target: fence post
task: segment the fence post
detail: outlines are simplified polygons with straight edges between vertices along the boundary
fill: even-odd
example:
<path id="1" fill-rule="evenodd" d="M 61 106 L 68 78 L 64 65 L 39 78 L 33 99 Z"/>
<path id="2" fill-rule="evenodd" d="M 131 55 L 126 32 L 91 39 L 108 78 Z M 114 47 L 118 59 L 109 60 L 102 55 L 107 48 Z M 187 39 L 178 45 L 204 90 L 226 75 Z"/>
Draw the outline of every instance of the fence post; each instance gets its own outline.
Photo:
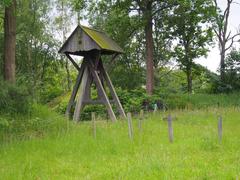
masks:
<path id="1" fill-rule="evenodd" d="M 222 142 L 222 116 L 219 116 L 218 125 L 218 134 L 219 142 Z"/>
<path id="2" fill-rule="evenodd" d="M 133 131 L 132 122 L 131 113 L 127 113 L 128 125 L 129 138 L 132 140 L 133 140 Z"/>
<path id="3" fill-rule="evenodd" d="M 142 124 L 143 120 L 144 112 L 142 109 L 140 112 L 140 115 L 138 123 L 139 132 L 142 132 Z"/>
<path id="4" fill-rule="evenodd" d="M 156 103 L 155 102 L 153 109 L 154 107 L 153 112 L 153 114 L 156 114 L 158 107 Z"/>
<path id="5" fill-rule="evenodd" d="M 91 113 L 92 123 L 93 137 L 96 138 L 96 119 L 95 112 L 93 112 Z"/>
<path id="6" fill-rule="evenodd" d="M 170 114 L 168 116 L 168 128 L 169 140 L 172 144 L 173 142 L 173 131 L 172 122 L 172 118 Z"/>

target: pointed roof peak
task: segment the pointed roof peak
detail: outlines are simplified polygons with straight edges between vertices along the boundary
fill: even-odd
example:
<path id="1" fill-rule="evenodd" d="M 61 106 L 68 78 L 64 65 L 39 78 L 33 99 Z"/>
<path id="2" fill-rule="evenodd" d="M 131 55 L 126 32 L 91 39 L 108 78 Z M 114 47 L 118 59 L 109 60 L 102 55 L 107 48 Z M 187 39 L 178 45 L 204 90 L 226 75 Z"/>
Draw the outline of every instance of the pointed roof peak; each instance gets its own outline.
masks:
<path id="1" fill-rule="evenodd" d="M 70 53 L 83 52 L 89 51 L 95 49 L 99 50 L 103 53 L 101 54 L 106 54 L 123 53 L 123 49 L 106 34 L 102 31 L 101 31 L 79 24 L 67 40 L 63 45 L 59 51 L 60 53 L 64 53 L 66 52 Z"/>

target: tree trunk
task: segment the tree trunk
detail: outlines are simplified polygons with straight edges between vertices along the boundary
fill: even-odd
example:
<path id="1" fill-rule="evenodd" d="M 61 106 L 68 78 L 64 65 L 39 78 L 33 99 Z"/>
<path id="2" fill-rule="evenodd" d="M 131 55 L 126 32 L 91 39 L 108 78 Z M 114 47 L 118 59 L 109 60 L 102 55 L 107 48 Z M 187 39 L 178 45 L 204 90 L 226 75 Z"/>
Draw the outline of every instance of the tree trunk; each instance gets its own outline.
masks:
<path id="1" fill-rule="evenodd" d="M 226 46 L 222 45 L 223 49 L 221 50 L 220 59 L 220 74 L 221 82 L 224 82 L 225 76 L 225 52 L 224 51 L 225 47 Z"/>
<path id="2" fill-rule="evenodd" d="M 233 35 L 231 35 L 231 31 L 228 32 L 229 16 L 230 16 L 231 6 L 234 3 L 236 3 L 232 0 L 227 0 L 227 5 L 225 9 L 224 8 L 221 14 L 216 13 L 215 20 L 217 26 L 216 27 L 214 30 L 214 31 L 218 38 L 220 50 L 220 74 L 221 82 L 225 82 L 225 59 L 227 50 L 228 50 L 233 46 L 234 40 L 236 37 L 240 36 L 240 34 L 239 32 Z M 216 0 L 214 0 L 215 7 L 215 11 L 218 12 L 218 1 Z"/>
<path id="3" fill-rule="evenodd" d="M 187 77 L 187 89 L 189 94 L 192 94 L 192 70 L 191 66 L 188 66 L 187 69 L 187 73 L 186 71 Z"/>
<path id="4" fill-rule="evenodd" d="M 14 83 L 15 83 L 15 66 L 16 46 L 16 0 L 13 0 L 11 5 L 7 7 L 5 7 L 4 28 L 4 79 L 9 82 Z"/>
<path id="5" fill-rule="evenodd" d="M 152 18 L 152 2 L 148 2 L 146 9 L 146 11 L 144 12 L 146 20 L 145 30 L 146 46 L 146 69 L 147 73 L 146 80 L 146 90 L 148 95 L 152 95 L 153 91 L 154 83 L 154 79 L 153 56 L 153 51 L 154 45 L 153 41 Z"/>

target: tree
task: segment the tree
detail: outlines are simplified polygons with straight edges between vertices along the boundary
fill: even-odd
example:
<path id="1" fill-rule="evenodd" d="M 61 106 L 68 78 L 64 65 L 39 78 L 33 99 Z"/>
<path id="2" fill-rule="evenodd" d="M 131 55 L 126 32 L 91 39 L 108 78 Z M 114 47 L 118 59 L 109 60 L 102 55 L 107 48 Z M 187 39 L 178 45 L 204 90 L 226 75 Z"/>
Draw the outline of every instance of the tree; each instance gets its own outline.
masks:
<path id="1" fill-rule="evenodd" d="M 132 9 L 134 10 L 138 10 L 141 15 L 142 13 L 142 19 L 144 28 L 146 45 L 146 90 L 148 95 L 152 95 L 154 87 L 154 50 L 153 29 L 153 19 L 156 14 L 158 14 L 165 9 L 167 9 L 174 6 L 176 2 L 161 0 L 163 1 L 147 0 L 135 0 L 136 4 L 131 4 L 132 7 L 136 7 Z"/>
<path id="2" fill-rule="evenodd" d="M 71 5 L 70 1 L 66 0 L 56 0 L 57 8 L 57 12 L 58 10 L 60 15 L 55 18 L 55 22 L 56 26 L 61 33 L 62 41 L 62 45 L 67 39 L 66 35 L 69 30 L 71 25 L 72 25 L 70 19 L 73 14 L 72 13 L 70 10 L 71 10 Z M 68 90 L 72 89 L 71 88 L 71 81 L 69 63 L 68 59 L 66 59 L 62 54 L 61 59 L 61 61 L 64 61 L 64 66 L 66 71 L 67 89 Z"/>
<path id="3" fill-rule="evenodd" d="M 222 12 L 219 7 L 217 1 L 218 0 L 214 0 L 215 8 L 215 13 L 216 11 L 215 18 L 215 24 L 214 31 L 218 39 L 220 55 L 220 73 L 221 81 L 224 82 L 225 68 L 226 64 L 225 63 L 225 59 L 226 53 L 233 45 L 235 41 L 235 38 L 239 36 L 240 34 L 240 33 L 238 33 L 232 34 L 232 32 L 228 30 L 229 21 L 229 17 L 231 9 L 231 5 L 235 2 L 232 0 L 228 0 L 226 1 L 227 3 L 226 9 Z"/>
<path id="4" fill-rule="evenodd" d="M 154 48 L 154 67 L 155 69 L 164 67 L 165 66 L 168 64 L 169 64 L 171 57 L 171 51 L 172 43 L 170 35 L 169 37 L 168 27 L 166 23 L 166 19 L 168 19 L 169 15 L 169 10 L 163 10 L 160 12 L 155 14 L 155 15 L 153 18 L 153 22 L 154 26 L 153 30 Z"/>
<path id="5" fill-rule="evenodd" d="M 154 62 L 154 52 L 159 52 L 155 50 L 155 44 L 154 40 L 157 40 L 156 35 L 154 38 L 154 32 L 158 27 L 158 23 L 153 26 L 153 21 L 158 14 L 158 16 L 162 15 L 161 12 L 174 6 L 175 5 L 174 1 L 168 0 L 156 1 L 158 0 L 128 0 L 112 2 L 106 1 L 100 1 L 97 5 L 94 3 L 91 5 L 97 7 L 95 8 L 91 7 L 91 11 L 95 13 L 100 12 L 98 16 L 94 16 L 97 20 L 97 21 L 102 23 L 106 25 L 105 21 L 111 21 L 111 26 L 114 33 L 119 29 L 123 29 L 124 26 L 127 31 L 124 30 L 120 33 L 123 35 L 118 34 L 119 36 L 123 36 L 127 37 L 129 44 L 129 40 L 135 43 L 137 41 L 140 45 L 140 43 L 145 44 L 143 48 L 136 49 L 136 52 L 141 55 L 137 57 L 145 58 L 146 70 L 146 90 L 149 95 L 152 95 L 154 87 L 154 65 L 159 64 Z M 113 14 L 110 12 L 117 12 L 121 14 L 121 20 L 117 19 L 114 16 L 107 14 Z M 120 25 L 119 21 L 126 21 L 124 22 L 130 21 L 130 26 Z M 115 22 L 113 23 L 110 19 L 114 19 L 115 18 Z M 96 11 L 97 8 L 100 11 Z M 141 36 L 141 39 L 137 38 Z M 128 56 L 132 56 L 129 53 Z M 133 61 L 136 59 L 130 59 Z M 118 17 L 120 15 L 116 14 Z M 134 51 L 130 53 L 135 53 Z M 104 18 L 100 17 L 104 16 Z M 157 44 L 160 45 L 160 43 Z"/>
<path id="6" fill-rule="evenodd" d="M 4 27 L 4 79 L 12 83 L 15 83 L 15 67 L 16 45 L 16 0 L 13 0 L 10 4 L 5 7 Z"/>
<path id="7" fill-rule="evenodd" d="M 85 2 L 82 0 L 74 0 L 70 2 L 71 4 L 71 8 L 77 15 L 77 23 L 80 24 L 81 19 L 82 21 L 83 15 L 82 17 L 83 12 L 86 7 L 86 2 Z"/>
<path id="8" fill-rule="evenodd" d="M 226 56 L 225 63 L 225 73 L 224 82 L 225 86 L 226 86 L 232 90 L 239 90 L 240 88 L 240 51 L 235 49 L 234 49 Z"/>
<path id="9" fill-rule="evenodd" d="M 147 94 L 152 96 L 154 84 L 154 66 L 153 55 L 154 51 L 153 32 L 153 26 L 152 22 L 153 18 L 153 7 L 152 9 L 153 2 L 152 0 L 142 1 L 138 0 L 136 1 L 139 7 L 142 12 L 144 20 L 145 20 L 144 27 L 145 36 L 146 44 L 146 73 L 147 71 L 146 78 L 146 86 Z"/>
<path id="10" fill-rule="evenodd" d="M 187 89 L 189 93 L 192 93 L 192 71 L 194 63 L 193 60 L 201 56 L 206 55 L 207 51 L 208 51 L 207 46 L 212 40 L 212 32 L 211 27 L 209 23 L 207 23 L 211 21 L 212 12 L 212 4 L 210 0 L 186 0 L 179 2 L 179 6 L 174 9 L 169 18 L 169 29 L 173 39 L 175 39 L 174 55 L 179 63 L 182 70 L 186 73 L 187 79 Z"/>
<path id="11" fill-rule="evenodd" d="M 238 74 L 240 75 L 240 50 L 233 49 L 227 56 L 226 61 L 226 70 L 229 71 L 234 71 Z"/>
<path id="12" fill-rule="evenodd" d="M 19 1 L 18 6 L 19 11 L 17 13 L 17 42 L 16 57 L 17 61 L 16 66 L 18 70 L 17 73 L 17 83 L 26 84 L 27 87 L 29 87 L 29 92 L 33 97 L 37 97 L 37 95 L 41 90 L 45 86 L 43 85 L 45 70 L 49 67 L 45 67 L 53 62 L 55 59 L 57 50 L 55 41 L 52 37 L 50 33 L 50 29 L 49 25 L 51 20 L 49 17 L 50 7 L 49 0 L 44 0 L 40 1 L 34 0 L 25 0 L 23 1 Z"/>
<path id="13" fill-rule="evenodd" d="M 71 25 L 73 25 L 72 17 L 76 14 L 77 15 L 77 19 L 76 20 L 77 24 L 80 24 L 82 8 L 83 10 L 85 6 L 85 2 L 81 0 L 70 0 L 72 1 L 66 0 L 55 0 L 56 5 L 56 9 L 59 13 L 59 16 L 56 16 L 55 19 L 55 24 L 56 28 L 55 30 L 60 32 L 61 35 L 60 36 L 62 41 L 61 44 L 63 44 L 67 39 L 67 34 L 70 30 Z M 64 62 L 64 66 L 66 71 L 66 78 L 67 86 L 67 90 L 70 90 L 72 85 L 69 60 L 67 59 L 66 59 L 65 55 L 62 55 L 61 57 L 61 61 Z"/>

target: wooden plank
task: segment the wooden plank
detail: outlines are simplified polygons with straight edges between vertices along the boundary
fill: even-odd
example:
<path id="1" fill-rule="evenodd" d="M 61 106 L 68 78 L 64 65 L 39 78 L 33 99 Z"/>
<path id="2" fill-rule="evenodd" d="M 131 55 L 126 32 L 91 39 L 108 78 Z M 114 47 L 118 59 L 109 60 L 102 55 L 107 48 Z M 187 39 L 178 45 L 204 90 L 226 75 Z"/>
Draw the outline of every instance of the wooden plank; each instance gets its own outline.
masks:
<path id="1" fill-rule="evenodd" d="M 218 134 L 219 142 L 222 142 L 222 116 L 219 116 L 218 125 Z"/>
<path id="2" fill-rule="evenodd" d="M 144 116 L 143 111 L 144 110 L 141 110 L 140 113 L 140 115 L 138 123 L 139 132 L 140 132 L 141 134 L 142 130 L 143 116 Z"/>
<path id="3" fill-rule="evenodd" d="M 105 104 L 105 103 L 102 99 L 94 100 L 88 100 L 84 99 L 83 103 L 86 104 Z M 116 103 L 112 100 L 109 100 L 110 103 Z"/>
<path id="4" fill-rule="evenodd" d="M 66 41 L 58 52 L 63 53 L 67 52 L 72 54 L 75 52 L 77 52 L 83 55 L 85 51 L 86 52 L 92 50 L 97 50 L 95 49 L 101 50 L 100 46 L 87 34 L 84 32 L 80 26 L 77 26 L 77 27 Z"/>
<path id="5" fill-rule="evenodd" d="M 87 73 L 89 73 L 88 77 L 89 76 L 87 81 L 86 86 L 84 97 L 84 101 L 90 101 L 91 99 L 91 92 L 92 78 L 90 72 Z"/>
<path id="6" fill-rule="evenodd" d="M 107 96 L 103 87 L 100 79 L 98 75 L 98 73 L 95 69 L 94 71 L 94 65 L 93 65 L 91 60 L 90 60 L 86 62 L 90 63 L 89 64 L 89 68 L 93 77 L 97 87 L 102 95 L 102 100 L 103 100 L 105 105 L 106 105 L 108 112 L 109 115 L 111 120 L 114 122 L 116 121 L 116 117 L 112 109 L 111 105 Z"/>
<path id="7" fill-rule="evenodd" d="M 91 113 L 92 121 L 92 127 L 93 133 L 93 137 L 96 138 L 96 119 L 95 112 L 93 112 Z"/>
<path id="8" fill-rule="evenodd" d="M 101 52 L 96 52 L 96 56 L 95 60 L 96 58 L 94 65 L 95 69 L 98 69 L 99 64 L 101 57 Z"/>
<path id="9" fill-rule="evenodd" d="M 173 131 L 172 122 L 172 118 L 170 114 L 168 116 L 168 128 L 169 140 L 172 144 L 173 141 Z"/>
<path id="10" fill-rule="evenodd" d="M 78 65 L 72 58 L 68 53 L 65 53 L 65 54 L 72 63 L 77 70 L 80 71 L 80 67 Z"/>
<path id="11" fill-rule="evenodd" d="M 72 92 L 69 102 L 67 107 L 66 112 L 65 114 L 68 119 L 69 117 L 70 111 L 73 105 L 75 98 L 77 94 L 77 92 L 81 82 L 84 70 L 85 65 L 84 61 L 81 66 L 80 70 L 78 74 L 77 79 Z"/>
<path id="12" fill-rule="evenodd" d="M 131 113 L 127 113 L 128 125 L 128 131 L 129 137 L 132 141 L 133 139 L 133 129 L 132 122 Z"/>
<path id="13" fill-rule="evenodd" d="M 103 74 L 102 71 L 99 71 L 99 76 L 104 89 L 106 92 L 106 88 L 104 83 L 105 79 Z"/>
<path id="14" fill-rule="evenodd" d="M 87 66 L 84 69 L 84 71 L 81 83 L 79 90 L 79 95 L 77 103 L 75 109 L 74 113 L 73 118 L 74 121 L 78 121 L 80 116 L 80 112 L 83 107 L 83 102 L 86 86 L 87 81 L 89 77 L 89 74 Z"/>
<path id="15" fill-rule="evenodd" d="M 100 67 L 102 73 L 103 73 L 105 79 L 110 90 L 112 96 L 114 100 L 118 110 L 120 114 L 123 118 L 126 118 L 126 115 L 119 99 L 116 92 L 114 87 L 107 72 L 105 70 L 103 66 L 102 61 L 100 61 L 101 65 L 101 69 Z"/>

